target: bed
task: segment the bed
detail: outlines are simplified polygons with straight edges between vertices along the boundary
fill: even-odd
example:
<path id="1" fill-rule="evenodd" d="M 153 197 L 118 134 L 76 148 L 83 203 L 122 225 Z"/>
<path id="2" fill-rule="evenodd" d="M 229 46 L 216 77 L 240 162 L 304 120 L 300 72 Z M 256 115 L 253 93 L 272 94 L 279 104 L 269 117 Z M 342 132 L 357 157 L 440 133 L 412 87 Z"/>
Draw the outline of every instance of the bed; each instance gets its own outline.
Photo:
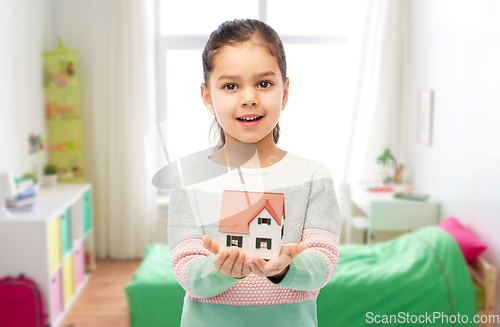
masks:
<path id="1" fill-rule="evenodd" d="M 459 312 L 462 320 L 466 319 L 471 322 L 475 314 L 493 315 L 495 278 L 496 274 L 495 268 L 489 264 L 481 257 L 468 266 L 465 261 L 454 239 L 443 230 L 434 226 L 430 226 L 399 237 L 393 240 L 369 245 L 340 245 L 340 256 L 336 271 L 327 285 L 321 290 L 317 301 L 319 326 L 362 326 L 378 322 L 387 325 L 414 324 L 421 315 L 431 318 L 421 318 L 419 325 L 431 325 L 452 326 L 456 325 L 436 315 L 456 316 Z M 146 246 L 144 260 L 125 288 L 129 306 L 130 322 L 132 327 L 179 326 L 184 293 L 171 272 L 171 261 L 168 245 L 153 244 Z M 476 290 L 483 295 L 478 299 Z M 490 327 L 491 323 L 480 326 Z"/>

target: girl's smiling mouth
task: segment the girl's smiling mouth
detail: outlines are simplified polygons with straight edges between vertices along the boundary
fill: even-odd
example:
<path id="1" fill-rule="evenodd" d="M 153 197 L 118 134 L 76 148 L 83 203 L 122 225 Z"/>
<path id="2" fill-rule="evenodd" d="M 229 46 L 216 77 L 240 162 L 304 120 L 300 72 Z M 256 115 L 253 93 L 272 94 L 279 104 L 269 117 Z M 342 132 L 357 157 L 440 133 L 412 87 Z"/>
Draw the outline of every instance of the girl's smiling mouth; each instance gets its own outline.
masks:
<path id="1" fill-rule="evenodd" d="M 260 116 L 255 114 L 247 114 L 237 118 L 237 119 L 241 125 L 242 125 L 245 127 L 253 127 L 258 125 L 264 116 Z"/>

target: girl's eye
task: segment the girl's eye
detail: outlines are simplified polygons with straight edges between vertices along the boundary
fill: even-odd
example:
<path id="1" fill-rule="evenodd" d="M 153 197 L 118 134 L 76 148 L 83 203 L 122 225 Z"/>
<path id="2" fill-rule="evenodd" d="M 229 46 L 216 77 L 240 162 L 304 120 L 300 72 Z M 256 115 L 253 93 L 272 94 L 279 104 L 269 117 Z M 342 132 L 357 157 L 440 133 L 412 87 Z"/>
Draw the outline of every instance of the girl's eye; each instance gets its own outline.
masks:
<path id="1" fill-rule="evenodd" d="M 264 87 L 262 88 L 267 88 L 271 86 L 273 84 L 269 81 L 263 81 L 258 84 L 258 85 Z"/>
<path id="2" fill-rule="evenodd" d="M 233 84 L 227 84 L 222 87 L 224 88 L 222 89 L 233 90 L 237 87 Z"/>

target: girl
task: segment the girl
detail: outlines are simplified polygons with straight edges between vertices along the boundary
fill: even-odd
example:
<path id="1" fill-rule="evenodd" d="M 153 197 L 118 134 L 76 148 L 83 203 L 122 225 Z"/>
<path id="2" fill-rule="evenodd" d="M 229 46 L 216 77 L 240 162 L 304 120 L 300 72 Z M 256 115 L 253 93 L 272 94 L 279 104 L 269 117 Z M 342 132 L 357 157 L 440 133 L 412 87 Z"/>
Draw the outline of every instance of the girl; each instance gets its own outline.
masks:
<path id="1" fill-rule="evenodd" d="M 224 165 L 230 144 L 250 144 L 255 147 L 256 156 L 239 169 L 200 184 L 196 189 L 173 190 L 170 197 L 168 235 L 172 258 L 172 269 L 177 280 L 186 291 L 181 326 L 317 326 L 316 301 L 320 289 L 328 282 L 336 268 L 340 230 L 339 212 L 330 172 L 323 164 L 291 154 L 277 147 L 280 133 L 278 121 L 288 99 L 289 79 L 286 75 L 286 60 L 283 45 L 277 33 L 265 23 L 251 18 L 224 22 L 210 36 L 202 53 L 204 81 L 201 86 L 201 96 L 219 131 L 220 141 L 214 154 L 208 158 L 210 164 Z M 258 257 L 248 257 L 235 246 L 230 253 L 219 249 L 219 219 L 221 211 L 221 195 L 223 190 L 235 190 L 241 186 L 238 172 L 243 175 L 245 189 L 253 191 L 283 193 L 285 199 L 283 245 L 278 259 L 266 261 Z M 298 113 L 305 116 L 307 112 Z"/>

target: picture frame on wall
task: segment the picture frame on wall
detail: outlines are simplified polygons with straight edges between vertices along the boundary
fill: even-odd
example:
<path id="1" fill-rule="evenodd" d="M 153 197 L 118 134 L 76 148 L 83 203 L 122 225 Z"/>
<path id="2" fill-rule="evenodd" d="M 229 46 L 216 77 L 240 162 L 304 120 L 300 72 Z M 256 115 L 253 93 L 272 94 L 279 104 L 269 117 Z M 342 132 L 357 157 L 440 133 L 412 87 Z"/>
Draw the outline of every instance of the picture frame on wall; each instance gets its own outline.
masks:
<path id="1" fill-rule="evenodd" d="M 419 92 L 418 100 L 417 129 L 417 141 L 421 144 L 428 146 L 431 146 L 432 142 L 433 115 L 434 95 L 434 90 L 423 90 Z"/>

